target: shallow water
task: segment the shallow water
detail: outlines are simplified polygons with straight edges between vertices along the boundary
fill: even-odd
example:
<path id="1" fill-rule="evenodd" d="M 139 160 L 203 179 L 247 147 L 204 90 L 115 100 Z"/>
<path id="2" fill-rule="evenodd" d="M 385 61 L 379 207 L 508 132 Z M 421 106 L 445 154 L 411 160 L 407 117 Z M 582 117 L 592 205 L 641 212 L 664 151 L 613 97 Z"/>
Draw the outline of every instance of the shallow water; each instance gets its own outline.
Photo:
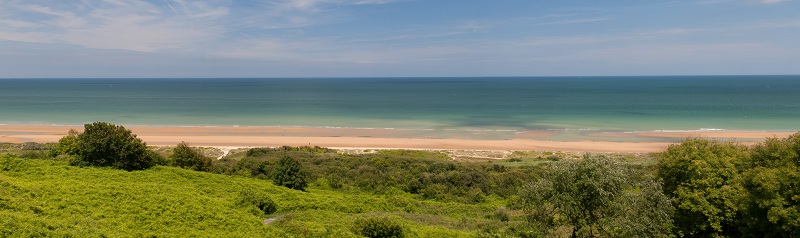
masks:
<path id="1" fill-rule="evenodd" d="M 795 131 L 800 128 L 800 76 L 663 76 L 659 77 L 528 77 L 436 78 L 389 78 L 197 79 L 0 79 L 0 124 L 82 124 L 94 121 L 105 121 L 129 125 L 189 125 L 193 126 L 238 125 L 323 127 L 336 128 L 371 128 L 397 130 L 399 134 L 433 137 L 506 138 L 531 130 L 558 130 L 564 139 L 580 137 L 587 133 L 610 131 L 695 130 L 723 129 L 730 130 L 772 130 Z"/>

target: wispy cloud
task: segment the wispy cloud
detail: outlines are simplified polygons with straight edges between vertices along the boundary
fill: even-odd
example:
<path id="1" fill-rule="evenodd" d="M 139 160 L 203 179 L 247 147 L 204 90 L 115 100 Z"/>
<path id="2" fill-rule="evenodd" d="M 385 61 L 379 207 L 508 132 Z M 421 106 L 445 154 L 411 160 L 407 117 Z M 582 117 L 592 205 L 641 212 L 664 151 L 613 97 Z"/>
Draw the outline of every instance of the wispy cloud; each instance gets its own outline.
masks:
<path id="1" fill-rule="evenodd" d="M 166 49 L 177 49 L 191 47 L 190 42 L 212 38 L 221 33 L 222 28 L 207 20 L 214 20 L 227 15 L 227 9 L 223 7 L 211 7 L 202 3 L 189 3 L 179 0 L 167 4 L 172 11 L 165 11 L 164 7 L 141 1 L 107 0 L 87 0 L 80 3 L 43 5 L 19 1 L 12 1 L 2 6 L 17 13 L 2 21 L 8 26 L 0 30 L 0 39 L 42 43 L 62 43 L 78 45 L 89 48 L 104 49 L 118 49 L 147 52 Z"/>
<path id="2" fill-rule="evenodd" d="M 230 2 L 212 1 L 163 0 L 159 1 L 121 0 L 86 0 L 78 2 L 30 1 L 11 0 L 0 5 L 0 10 L 7 13 L 0 16 L 0 40 L 7 40 L 42 43 L 61 43 L 78 45 L 89 48 L 104 49 L 117 49 L 148 52 L 163 50 L 195 50 L 213 41 L 222 42 L 230 36 L 249 30 L 293 28 L 334 22 L 342 18 L 330 9 L 340 5 L 388 4 L 398 0 L 281 0 L 252 2 L 255 6 L 243 5 L 229 5 Z"/>
<path id="3" fill-rule="evenodd" d="M 587 23 L 603 21 L 609 20 L 609 18 L 582 18 L 578 19 L 569 19 L 552 21 L 546 22 L 537 23 L 534 25 L 559 25 L 576 24 Z"/>
<path id="4" fill-rule="evenodd" d="M 699 0 L 701 1 L 697 1 L 697 3 L 702 4 L 709 4 L 728 3 L 745 3 L 766 4 L 773 4 L 787 2 L 791 0 Z"/>
<path id="5" fill-rule="evenodd" d="M 759 0 L 758 2 L 766 4 L 771 4 L 785 2 L 789 0 Z"/>
<path id="6" fill-rule="evenodd" d="M 489 30 L 493 28 L 504 27 L 533 26 L 567 25 L 589 23 L 611 20 L 611 17 L 590 17 L 573 14 L 549 14 L 547 15 L 528 17 L 519 17 L 500 19 L 494 19 L 472 20 L 464 21 L 454 28 L 470 30 L 475 32 L 485 30 Z"/>
<path id="7" fill-rule="evenodd" d="M 222 70 L 248 68 L 253 76 L 267 68 L 272 70 L 291 69 L 301 75 L 312 69 L 330 70 L 346 74 L 360 70 L 364 72 L 444 72 L 479 71 L 476 66 L 532 73 L 549 72 L 557 67 L 570 73 L 573 67 L 616 64 L 624 71 L 623 65 L 641 65 L 647 63 L 681 64 L 681 58 L 712 60 L 728 58 L 743 61 L 749 55 L 765 58 L 766 53 L 781 56 L 784 62 L 793 62 L 790 57 L 797 56 L 798 48 L 795 43 L 800 22 L 786 7 L 798 2 L 787 0 L 733 0 L 697 1 L 682 0 L 652 4 L 617 2 L 607 4 L 549 3 L 516 2 L 511 5 L 526 9 L 493 8 L 477 9 L 446 8 L 452 4 L 439 1 L 387 0 L 203 0 L 89 0 L 71 1 L 49 0 L 0 0 L 0 62 L 0 74 L 18 64 L 12 58 L 43 59 L 26 61 L 59 65 L 85 61 L 88 69 L 93 65 L 117 65 L 115 69 L 169 69 L 170 65 L 195 74 L 194 68 L 217 67 Z M 685 14 L 687 9 L 725 9 L 740 13 L 753 9 L 752 14 L 739 17 L 727 15 L 692 16 Z M 777 14 L 763 13 L 758 9 L 769 9 Z M 686 60 L 700 65 L 700 60 Z"/>

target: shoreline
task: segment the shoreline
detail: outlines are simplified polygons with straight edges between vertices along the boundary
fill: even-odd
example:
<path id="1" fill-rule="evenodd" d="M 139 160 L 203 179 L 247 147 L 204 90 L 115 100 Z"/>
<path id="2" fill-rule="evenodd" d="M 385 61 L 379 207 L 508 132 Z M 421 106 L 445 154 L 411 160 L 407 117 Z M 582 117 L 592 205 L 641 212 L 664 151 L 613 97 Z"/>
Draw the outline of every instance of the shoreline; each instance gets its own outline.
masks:
<path id="1" fill-rule="evenodd" d="M 345 149 L 412 149 L 435 150 L 509 150 L 532 151 L 599 152 L 658 152 L 687 137 L 699 137 L 748 143 L 760 142 L 769 137 L 786 137 L 796 132 L 784 131 L 739 131 L 717 130 L 677 131 L 605 132 L 588 133 L 576 140 L 559 140 L 559 135 L 568 132 L 548 130 L 517 133 L 513 138 L 497 139 L 475 139 L 452 137 L 410 136 L 397 132 L 393 129 L 369 129 L 297 127 L 257 126 L 139 126 L 135 125 L 126 127 L 149 145 L 156 146 L 172 146 L 184 141 L 193 146 L 220 147 L 273 147 L 286 145 L 291 146 L 315 146 Z M 82 125 L 0 125 L 0 142 L 16 143 L 31 142 L 45 143 L 56 142 L 71 129 L 82 130 Z"/>

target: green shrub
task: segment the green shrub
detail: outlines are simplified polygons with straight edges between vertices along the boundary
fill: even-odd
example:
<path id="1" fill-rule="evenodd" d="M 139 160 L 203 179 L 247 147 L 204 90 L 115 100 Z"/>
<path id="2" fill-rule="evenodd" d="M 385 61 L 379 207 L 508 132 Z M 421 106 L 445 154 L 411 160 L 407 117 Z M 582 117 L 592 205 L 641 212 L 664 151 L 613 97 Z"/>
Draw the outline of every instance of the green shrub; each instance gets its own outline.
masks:
<path id="1" fill-rule="evenodd" d="M 48 157 L 48 155 L 44 152 L 36 150 L 24 150 L 19 156 L 20 158 L 33 159 L 43 159 Z"/>
<path id="2" fill-rule="evenodd" d="M 335 153 L 337 150 L 316 146 L 299 146 L 301 147 L 284 146 L 275 148 L 254 148 L 250 149 L 246 152 L 246 156 L 251 157 L 258 157 L 276 154 L 280 154 L 280 152 L 305 152 L 313 154 Z"/>
<path id="3" fill-rule="evenodd" d="M 769 138 L 763 143 L 753 147 L 751 156 L 745 158 L 746 170 L 742 172 L 742 178 L 741 182 L 748 195 L 741 202 L 744 226 L 740 226 L 744 237 L 800 237 L 800 131 L 787 138 Z"/>
<path id="4" fill-rule="evenodd" d="M 61 138 L 54 148 L 48 152 L 48 156 L 55 157 L 59 155 L 76 155 L 78 150 L 78 136 L 80 133 L 73 129 L 70 129 L 67 135 Z"/>
<path id="5" fill-rule="evenodd" d="M 372 217 L 374 218 L 358 219 L 356 220 L 353 228 L 353 232 L 359 235 L 371 238 L 375 238 L 404 237 L 403 227 L 396 222 L 386 217 Z"/>
<path id="6" fill-rule="evenodd" d="M 160 153 L 157 152 L 152 150 L 147 150 L 146 155 L 152 163 L 154 165 L 167 166 L 171 166 L 173 165 L 173 161 Z"/>
<path id="7" fill-rule="evenodd" d="M 239 199 L 236 204 L 240 207 L 248 207 L 252 209 L 254 215 L 267 215 L 275 213 L 277 211 L 277 207 L 276 203 L 267 196 L 260 194 L 248 189 L 245 189 L 240 192 Z"/>
<path id="8" fill-rule="evenodd" d="M 296 160 L 288 156 L 284 156 L 279 160 L 278 165 L 276 169 L 275 176 L 273 183 L 277 185 L 282 186 L 293 189 L 304 191 L 307 185 L 306 179 L 306 175 L 301 171 L 301 164 Z"/>
<path id="9" fill-rule="evenodd" d="M 594 157 L 586 154 L 582 160 L 554 162 L 541 179 L 527 184 L 520 191 L 520 206 L 529 214 L 529 225 L 547 233 L 558 232 L 571 233 L 570 237 L 593 237 L 597 236 L 618 237 L 668 237 L 672 222 L 671 216 L 673 208 L 668 197 L 661 192 L 660 183 L 647 179 L 641 180 L 633 176 L 634 172 L 619 161 L 602 156 Z"/>
<path id="10" fill-rule="evenodd" d="M 88 166 L 110 167 L 127 170 L 139 170 L 146 169 L 152 166 L 151 158 L 147 154 L 146 144 L 124 127 L 105 122 L 95 122 L 84 126 L 84 132 L 77 136 L 77 142 L 76 159 L 72 161 L 72 165 Z"/>
<path id="11" fill-rule="evenodd" d="M 191 169 L 199 171 L 206 171 L 210 168 L 212 163 L 211 159 L 206 157 L 196 150 L 188 146 L 185 142 L 180 142 L 173 150 L 172 157 L 174 165 L 178 167 Z"/>
<path id="12" fill-rule="evenodd" d="M 33 142 L 25 142 L 21 145 L 21 149 L 24 150 L 41 150 L 42 148 L 41 144 Z"/>
<path id="13" fill-rule="evenodd" d="M 495 212 L 489 215 L 488 218 L 491 219 L 500 220 L 498 221 L 506 222 L 510 220 L 510 215 L 506 208 L 504 207 L 500 207 L 496 209 Z"/>
<path id="14" fill-rule="evenodd" d="M 743 146 L 738 144 L 698 138 L 689 138 L 678 144 L 670 145 L 666 151 L 659 154 L 658 168 L 657 175 L 662 180 L 664 194 L 672 197 L 672 202 L 675 207 L 675 231 L 679 236 L 702 237 L 716 237 L 723 236 L 738 237 L 740 205 L 734 201 L 740 201 L 746 194 L 740 182 L 740 178 L 742 159 L 747 156 L 747 149 Z"/>

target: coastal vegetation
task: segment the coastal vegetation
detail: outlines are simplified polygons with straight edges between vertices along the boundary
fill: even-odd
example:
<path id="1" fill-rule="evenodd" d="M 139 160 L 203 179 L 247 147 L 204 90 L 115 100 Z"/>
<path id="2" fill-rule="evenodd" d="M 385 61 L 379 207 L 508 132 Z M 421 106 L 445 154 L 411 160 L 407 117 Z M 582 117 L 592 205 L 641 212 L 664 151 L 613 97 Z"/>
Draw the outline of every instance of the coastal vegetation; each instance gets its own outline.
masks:
<path id="1" fill-rule="evenodd" d="M 233 152 L 219 160 L 213 160 L 184 142 L 168 149 L 148 147 L 127 129 L 108 123 L 88 123 L 83 133 L 71 132 L 56 144 L 0 144 L 0 237 L 109 237 L 128 236 L 313 237 L 593 237 L 796 237 L 800 226 L 800 133 L 784 138 L 772 138 L 752 146 L 697 138 L 689 138 L 645 159 L 627 155 L 586 154 L 581 158 L 573 158 L 557 152 L 515 152 L 513 158 L 501 160 L 453 157 L 440 151 L 378 150 L 355 153 L 316 147 L 255 148 Z"/>
<path id="2" fill-rule="evenodd" d="M 74 156 L 70 163 L 79 166 L 91 166 L 110 167 L 127 170 L 140 170 L 149 168 L 152 164 L 152 154 L 147 149 L 146 144 L 129 130 L 121 126 L 103 122 L 96 122 L 84 125 L 84 132 L 76 134 L 73 130 L 63 138 L 56 147 L 57 148 L 56 155 L 62 154 Z"/>
<path id="3" fill-rule="evenodd" d="M 663 181 L 664 192 L 671 197 L 676 210 L 674 217 L 675 225 L 675 234 L 681 236 L 709 237 L 713 236 L 728 237 L 800 237 L 800 132 L 787 138 L 768 138 L 765 142 L 749 147 L 729 142 L 723 142 L 692 138 L 671 146 L 664 152 L 659 155 L 658 177 Z"/>
<path id="4" fill-rule="evenodd" d="M 553 163 L 539 179 L 524 186 L 520 193 L 520 199 L 524 209 L 529 215 L 528 219 L 537 237 L 544 237 L 557 228 L 569 228 L 571 237 L 668 237 L 670 233 L 673 209 L 669 198 L 662 193 L 661 188 L 654 180 L 623 165 L 619 161 L 601 157 L 592 157 L 587 155 L 581 161 Z"/>
<path id="5" fill-rule="evenodd" d="M 188 146 L 185 142 L 181 142 L 176 146 L 172 149 L 172 153 L 170 157 L 173 160 L 170 162 L 166 161 L 160 163 L 166 165 L 171 164 L 177 167 L 185 168 L 199 171 L 203 171 L 207 170 L 211 167 L 212 163 L 212 159 L 203 155 L 202 153 Z"/>

